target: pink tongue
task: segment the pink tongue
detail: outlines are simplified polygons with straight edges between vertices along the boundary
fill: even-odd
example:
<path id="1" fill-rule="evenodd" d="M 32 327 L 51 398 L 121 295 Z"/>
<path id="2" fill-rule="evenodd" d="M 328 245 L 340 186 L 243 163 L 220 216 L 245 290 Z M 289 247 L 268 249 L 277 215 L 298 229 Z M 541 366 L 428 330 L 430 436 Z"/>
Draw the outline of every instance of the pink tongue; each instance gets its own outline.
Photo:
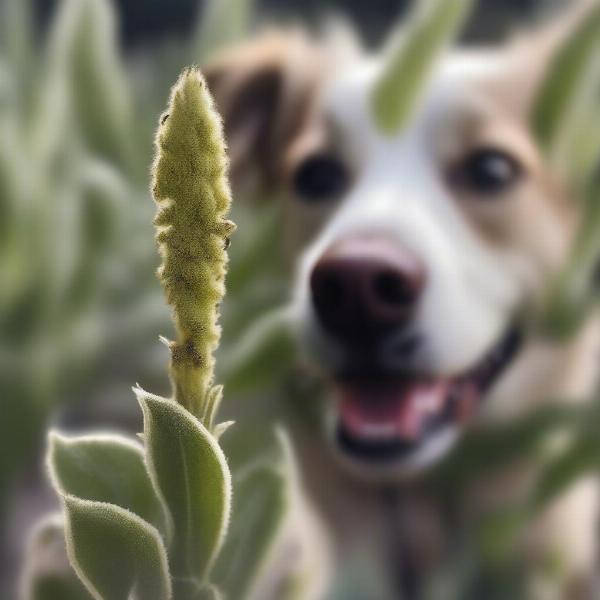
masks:
<path id="1" fill-rule="evenodd" d="M 422 432 L 426 417 L 438 414 L 443 410 L 449 394 L 451 382 L 447 380 L 427 381 L 417 381 L 392 385 L 344 385 L 339 388 L 340 408 L 340 416 L 346 429 L 357 436 L 390 437 L 399 437 L 409 440 L 416 440 Z"/>

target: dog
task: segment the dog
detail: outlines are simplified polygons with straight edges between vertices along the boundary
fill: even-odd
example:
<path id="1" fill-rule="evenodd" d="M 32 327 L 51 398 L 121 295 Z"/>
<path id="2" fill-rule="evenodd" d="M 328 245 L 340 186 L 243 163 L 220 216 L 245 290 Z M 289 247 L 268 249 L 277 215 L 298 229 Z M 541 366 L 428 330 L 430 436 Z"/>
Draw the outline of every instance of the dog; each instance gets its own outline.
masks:
<path id="1" fill-rule="evenodd" d="M 305 354 L 328 383 L 329 397 L 323 417 L 323 432 L 298 432 L 303 478 L 310 496 L 329 531 L 335 569 L 364 555 L 379 572 L 381 589 L 354 593 L 357 598 L 421 598 L 438 570 L 455 552 L 448 519 L 468 530 L 491 508 L 509 506 L 530 491 L 540 464 L 530 459 L 468 487 L 453 510 L 421 484 L 424 475 L 449 453 L 465 431 L 521 416 L 557 398 L 581 404 L 596 388 L 600 321 L 592 316 L 573 339 L 564 344 L 525 333 L 523 316 L 540 308 L 548 286 L 567 259 L 580 215 L 568 187 L 547 163 L 530 130 L 529 115 L 550 60 L 579 17 L 572 16 L 494 47 L 458 49 L 447 52 L 435 69 L 406 129 L 389 138 L 378 131 L 372 114 L 372 91 L 386 63 L 386 53 L 366 53 L 346 34 L 317 40 L 298 29 L 267 31 L 216 58 L 206 69 L 207 79 L 224 119 L 235 196 L 249 195 L 261 189 L 277 190 L 282 199 L 286 250 L 298 263 L 293 305 Z M 518 533 L 517 560 L 527 567 L 526 595 L 532 598 L 585 598 L 589 592 L 596 565 L 598 494 L 594 478 L 580 480 Z M 547 451 L 561 447 L 565 440 L 555 435 Z M 479 588 L 478 597 L 493 597 Z"/>

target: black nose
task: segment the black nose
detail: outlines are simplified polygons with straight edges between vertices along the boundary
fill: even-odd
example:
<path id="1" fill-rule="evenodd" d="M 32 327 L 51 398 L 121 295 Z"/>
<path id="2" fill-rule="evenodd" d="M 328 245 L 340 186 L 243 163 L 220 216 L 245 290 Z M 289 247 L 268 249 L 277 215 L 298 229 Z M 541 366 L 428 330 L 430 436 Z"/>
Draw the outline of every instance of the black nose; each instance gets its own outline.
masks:
<path id="1" fill-rule="evenodd" d="M 372 236 L 345 238 L 327 250 L 312 271 L 310 282 L 313 304 L 319 320 L 324 329 L 340 340 L 355 343 L 376 341 L 407 324 L 413 315 L 424 286 L 426 275 L 422 264 L 409 252 L 391 239 Z"/>

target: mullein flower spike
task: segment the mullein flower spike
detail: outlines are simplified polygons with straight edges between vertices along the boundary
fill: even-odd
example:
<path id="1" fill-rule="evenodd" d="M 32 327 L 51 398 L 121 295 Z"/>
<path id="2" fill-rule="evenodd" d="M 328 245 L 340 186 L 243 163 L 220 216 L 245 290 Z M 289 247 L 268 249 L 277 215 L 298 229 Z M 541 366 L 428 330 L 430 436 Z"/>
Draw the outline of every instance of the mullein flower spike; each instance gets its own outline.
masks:
<path id="1" fill-rule="evenodd" d="M 214 368 L 214 352 L 221 336 L 218 321 L 219 305 L 223 297 L 227 260 L 226 247 L 236 225 L 226 219 L 231 203 L 227 174 L 228 166 L 221 122 L 201 73 L 196 69 L 186 69 L 172 89 L 168 110 L 161 118 L 156 139 L 156 157 L 153 167 L 152 193 L 159 208 L 155 220 L 157 241 L 162 260 L 158 273 L 165 289 L 167 302 L 172 305 L 178 340 L 169 343 L 172 358 L 170 371 L 175 400 L 199 417 L 215 412 L 213 404 L 220 398 L 220 389 L 212 389 Z"/>

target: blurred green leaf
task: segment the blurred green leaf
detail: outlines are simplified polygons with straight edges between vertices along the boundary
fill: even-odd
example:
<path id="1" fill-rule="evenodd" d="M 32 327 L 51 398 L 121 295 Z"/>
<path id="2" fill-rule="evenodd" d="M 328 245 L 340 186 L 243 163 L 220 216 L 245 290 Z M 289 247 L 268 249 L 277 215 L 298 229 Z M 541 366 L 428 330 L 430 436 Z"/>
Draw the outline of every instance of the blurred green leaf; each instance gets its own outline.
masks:
<path id="1" fill-rule="evenodd" d="M 544 306 L 537 316 L 537 328 L 543 333 L 559 340 L 566 341 L 576 333 L 597 306 L 600 299 L 597 287 L 597 276 L 600 259 L 600 187 L 595 181 L 588 186 L 582 203 L 583 207 L 583 216 L 569 257 L 562 270 L 548 288 Z"/>
<path id="2" fill-rule="evenodd" d="M 171 585 L 165 548 L 157 530 L 128 510 L 108 503 L 84 500 L 67 495 L 64 499 L 66 520 L 65 529 L 69 559 L 81 579 L 96 600 L 167 600 L 171 598 Z"/>
<path id="3" fill-rule="evenodd" d="M 266 275 L 275 276 L 283 269 L 281 252 L 277 251 L 281 246 L 282 239 L 281 232 L 281 217 L 280 202 L 274 200 L 271 204 L 260 208 L 252 206 L 251 214 L 238 208 L 233 214 L 232 220 L 248 223 L 248 226 L 238 231 L 229 249 L 230 259 L 230 264 L 227 276 L 227 293 L 235 297 L 239 294 L 243 294 L 248 288 L 256 286 L 258 280 L 262 280 Z"/>
<path id="4" fill-rule="evenodd" d="M 47 574 L 36 579 L 27 600 L 90 600 L 92 597 L 80 581 L 74 574 L 72 575 Z"/>
<path id="5" fill-rule="evenodd" d="M 467 432 L 453 451 L 431 474 L 431 482 L 435 485 L 440 485 L 445 489 L 459 492 L 468 484 L 483 476 L 491 475 L 521 459 L 525 456 L 533 457 L 548 434 L 567 428 L 574 430 L 589 417 L 590 413 L 578 407 L 556 405 L 546 407 L 520 418 L 501 423 L 479 427 Z"/>
<path id="6" fill-rule="evenodd" d="M 600 75 L 600 5 L 589 13 L 575 29 L 557 52 L 536 99 L 532 115 L 532 128 L 541 146 L 551 157 L 557 147 L 564 139 L 567 130 L 572 126 L 573 118 L 581 108 L 583 95 L 596 94 Z"/>
<path id="7" fill-rule="evenodd" d="M 525 506 L 517 506 L 505 508 L 493 514 L 487 516 L 480 528 L 479 535 L 479 544 L 484 556 L 485 560 L 493 564 L 503 562 L 515 549 L 515 544 L 531 518 L 531 514 Z"/>
<path id="8" fill-rule="evenodd" d="M 254 10 L 255 0 L 206 0 L 203 4 L 196 28 L 192 35 L 190 46 L 190 60 L 194 63 L 203 63 L 219 50 L 239 40 L 248 32 L 251 18 Z"/>
<path id="9" fill-rule="evenodd" d="M 265 565 L 289 508 L 289 489 L 290 466 L 283 441 L 278 437 L 277 444 L 268 455 L 251 464 L 235 475 L 233 484 L 234 500 L 231 523 L 226 543 L 215 566 L 213 577 L 230 598 L 249 598 L 254 583 Z"/>
<path id="10" fill-rule="evenodd" d="M 600 164 L 600 121 L 596 118 L 600 112 L 600 98 L 587 109 L 574 116 L 575 120 L 567 147 L 570 154 L 568 161 L 570 172 L 570 177 L 578 194 L 585 195 L 586 187 L 590 185 L 590 180 L 594 181 Z M 600 97 L 600 81 L 598 93 Z"/>
<path id="11" fill-rule="evenodd" d="M 389 135 L 397 132 L 406 124 L 425 85 L 436 60 L 446 45 L 452 41 L 470 13 L 472 0 L 425 0 L 418 3 L 413 20 L 399 34 L 384 70 L 374 89 L 372 100 L 375 121 L 382 133 Z"/>
<path id="12" fill-rule="evenodd" d="M 23 109 L 28 108 L 29 92 L 35 78 L 34 65 L 34 43 L 32 11 L 32 0 L 1 0 L 0 5 L 0 55 L 4 56 L 13 67 L 18 78 L 17 94 L 21 103 L 20 112 L 23 113 Z"/>
<path id="13" fill-rule="evenodd" d="M 0 127 L 0 259 L 4 264 L 13 257 L 11 252 L 18 241 L 17 237 L 20 225 L 18 221 L 22 214 L 23 209 L 19 206 L 23 201 L 23 194 L 24 188 L 22 180 L 23 170 L 23 163 L 21 142 L 18 138 L 20 133 L 15 130 L 14 124 L 7 123 Z M 0 97 L 0 119 L 2 119 L 2 101 Z M 0 79 L 9 75 L 2 73 L 0 68 Z"/>
<path id="14" fill-rule="evenodd" d="M 23 600 L 90 600 L 91 596 L 79 579 L 70 565 L 67 557 L 62 516 L 53 514 L 45 517 L 36 525 L 27 545 L 25 560 L 25 564 L 22 575 Z"/>
<path id="15" fill-rule="evenodd" d="M 548 464 L 543 469 L 537 484 L 532 500 L 532 510 L 536 511 L 545 507 L 556 498 L 567 491 L 569 487 L 582 477 L 597 472 L 600 467 L 600 438 L 599 431 L 576 436 L 569 446 Z"/>
<path id="16" fill-rule="evenodd" d="M 90 435 L 71 438 L 65 437 L 56 432 L 51 432 L 49 438 L 48 464 L 54 485 L 60 494 L 73 496 L 86 500 L 110 503 L 129 510 L 145 521 L 153 525 L 168 539 L 169 526 L 167 513 L 152 484 L 146 469 L 142 448 L 136 443 L 126 438 L 115 435 Z"/>
<path id="17" fill-rule="evenodd" d="M 77 126 L 88 146 L 97 154 L 139 175 L 140 165 L 136 165 L 135 132 L 132 128 L 133 124 L 130 91 L 118 52 L 115 17 L 112 5 L 108 0 L 62 0 L 51 30 L 48 46 L 48 65 L 46 71 L 45 93 L 39 108 L 37 139 L 46 149 L 46 154 L 61 141 L 70 122 Z"/>
<path id="18" fill-rule="evenodd" d="M 123 199 L 131 195 L 131 189 L 118 172 L 111 165 L 90 158 L 82 162 L 80 178 L 78 185 L 79 195 L 77 237 L 72 254 L 77 258 L 72 267 L 69 279 L 66 284 L 63 302 L 66 318 L 70 320 L 89 307 L 96 297 L 98 288 L 103 285 L 102 272 L 111 256 L 109 244 L 115 240 L 122 216 Z"/>
<path id="19" fill-rule="evenodd" d="M 250 326 L 237 341 L 236 345 L 223 355 L 220 361 L 221 375 L 227 389 L 232 392 L 247 392 L 277 384 L 285 374 L 289 372 L 297 355 L 289 307 L 283 307 L 266 314 Z"/>
<path id="20" fill-rule="evenodd" d="M 201 423 L 175 401 L 157 397 L 137 388 L 135 391 L 143 411 L 146 452 L 151 476 L 164 498 L 173 519 L 173 540 L 170 552 L 170 563 L 174 577 L 191 578 L 203 583 L 222 544 L 229 520 L 231 492 L 230 472 L 224 455 L 213 436 Z"/>
<path id="21" fill-rule="evenodd" d="M 219 589 L 212 585 L 208 584 L 204 585 L 200 585 L 197 581 L 188 579 L 179 579 L 175 578 L 173 581 L 173 596 L 175 599 L 196 600 L 223 600 L 224 598 Z"/>

